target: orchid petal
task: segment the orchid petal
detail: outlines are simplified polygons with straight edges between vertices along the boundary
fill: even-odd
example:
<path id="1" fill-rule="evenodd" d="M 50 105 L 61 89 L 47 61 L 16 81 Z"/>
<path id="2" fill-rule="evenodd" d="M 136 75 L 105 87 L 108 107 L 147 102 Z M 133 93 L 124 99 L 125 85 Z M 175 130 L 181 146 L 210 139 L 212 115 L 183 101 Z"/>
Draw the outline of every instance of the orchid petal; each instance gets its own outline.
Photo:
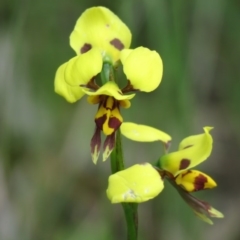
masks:
<path id="1" fill-rule="evenodd" d="M 211 127 L 204 127 L 204 133 L 202 134 L 191 136 L 184 139 L 182 141 L 179 146 L 179 150 L 165 155 L 160 158 L 160 167 L 176 176 L 181 172 L 188 169 L 193 167 L 199 164 L 207 159 L 211 153 L 212 149 L 212 145 L 213 141 L 212 137 L 209 132 L 213 128 Z"/>
<path id="2" fill-rule="evenodd" d="M 163 73 L 163 66 L 161 58 L 156 51 L 152 51 L 147 48 L 139 47 L 133 50 L 125 49 L 121 51 L 120 56 L 121 61 L 123 65 L 123 70 L 127 78 L 130 82 L 133 89 L 142 91 L 146 92 L 150 92 L 156 89 L 159 85 L 161 81 Z"/>
<path id="3" fill-rule="evenodd" d="M 155 197 L 163 190 L 164 186 L 163 182 L 159 174 L 156 169 L 152 167 L 152 165 L 148 163 L 142 164 L 137 164 L 127 169 L 118 172 L 114 174 L 109 177 L 109 183 L 107 191 L 107 195 L 109 199 L 112 203 L 128 202 L 132 202 L 139 203 L 147 201 Z"/>
<path id="4" fill-rule="evenodd" d="M 94 48 L 89 51 L 83 55 L 77 56 L 69 60 L 66 66 L 65 73 L 65 79 L 68 84 L 72 86 L 78 86 L 86 84 L 94 77 L 99 73 L 101 72 L 102 66 L 102 58 L 100 53 L 98 49 Z"/>
<path id="5" fill-rule="evenodd" d="M 134 141 L 142 142 L 146 142 L 161 141 L 167 144 L 171 141 L 171 137 L 168 134 L 157 129 L 149 126 L 138 124 L 137 124 L 130 122 L 123 122 L 120 129 L 121 129 L 121 133 L 126 137 Z"/>
<path id="6" fill-rule="evenodd" d="M 100 95 L 104 95 L 111 96 L 117 100 L 127 100 L 132 99 L 135 95 L 136 94 L 124 95 L 123 94 L 115 82 L 112 82 L 110 81 L 106 83 L 96 91 L 91 91 L 93 90 L 86 88 L 88 87 L 82 87 L 82 91 L 86 93 L 88 95 L 93 96 Z"/>
<path id="7" fill-rule="evenodd" d="M 54 84 L 55 90 L 56 93 L 64 97 L 68 102 L 73 103 L 75 102 L 84 96 L 85 94 L 79 86 L 77 86 L 73 87 L 66 83 L 65 78 L 65 70 L 68 63 L 65 63 L 59 67 L 56 73 Z"/>
<path id="8" fill-rule="evenodd" d="M 108 9 L 104 7 L 92 7 L 83 12 L 77 21 L 73 31 L 70 36 L 70 45 L 75 51 L 77 55 L 81 54 L 86 52 L 93 47 L 97 47 L 101 49 L 102 56 L 106 55 L 112 58 L 113 62 L 115 62 L 119 59 L 119 55 L 120 51 L 124 48 L 129 48 L 131 41 L 131 33 L 127 26 L 112 12 Z"/>
<path id="9" fill-rule="evenodd" d="M 176 177 L 175 182 L 187 191 L 190 192 L 213 188 L 217 186 L 216 182 L 209 176 L 206 174 L 196 170 L 187 170 L 182 172 Z"/>

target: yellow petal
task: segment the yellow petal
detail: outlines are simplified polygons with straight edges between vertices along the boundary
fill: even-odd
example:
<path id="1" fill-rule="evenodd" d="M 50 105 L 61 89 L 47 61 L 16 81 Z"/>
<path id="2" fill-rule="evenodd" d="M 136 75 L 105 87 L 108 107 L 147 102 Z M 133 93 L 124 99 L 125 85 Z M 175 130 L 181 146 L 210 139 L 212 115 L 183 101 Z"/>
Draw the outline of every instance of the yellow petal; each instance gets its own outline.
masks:
<path id="1" fill-rule="evenodd" d="M 77 55 L 86 52 L 89 48 L 94 47 L 100 48 L 103 56 L 106 54 L 111 57 L 113 62 L 117 61 L 119 58 L 119 52 L 124 48 L 129 48 L 131 41 L 131 33 L 127 26 L 112 12 L 108 9 L 104 7 L 93 7 L 86 10 L 80 17 L 77 21 L 73 31 L 70 36 L 70 45 L 75 51 Z"/>
<path id="2" fill-rule="evenodd" d="M 212 137 L 209 133 L 209 131 L 213 128 L 211 127 L 204 127 L 204 129 L 205 133 L 188 137 L 182 140 L 182 141 L 179 146 L 179 151 L 167 154 L 160 158 L 160 165 L 162 169 L 166 170 L 171 173 L 175 176 L 177 175 L 184 170 L 186 170 L 195 166 L 199 164 L 207 159 L 211 153 L 212 149 L 212 144 L 213 142 Z"/>
<path id="3" fill-rule="evenodd" d="M 75 102 L 81 98 L 85 93 L 81 90 L 81 88 L 77 86 L 73 87 L 66 83 L 64 75 L 66 67 L 68 63 L 65 63 L 59 67 L 56 73 L 54 84 L 55 92 L 60 95 L 64 97 L 67 101 L 71 103 Z"/>
<path id="4" fill-rule="evenodd" d="M 109 199 L 112 203 L 128 202 L 132 202 L 139 203 L 147 201 L 157 196 L 161 192 L 164 187 L 161 177 L 157 171 L 153 168 L 151 164 L 147 163 L 142 164 L 137 164 L 129 168 L 114 174 L 109 177 L 109 183 L 107 191 L 107 195 Z"/>
<path id="5" fill-rule="evenodd" d="M 122 63 L 125 63 L 127 58 L 128 58 L 128 57 L 133 51 L 133 49 L 125 49 L 121 51 L 120 55 L 120 59 Z"/>
<path id="6" fill-rule="evenodd" d="M 101 101 L 101 97 L 97 95 L 98 96 L 88 96 L 87 101 L 89 102 L 87 103 L 93 104 L 97 104 Z"/>
<path id="7" fill-rule="evenodd" d="M 171 141 L 171 137 L 167 134 L 159 130 L 149 126 L 137 124 L 129 122 L 123 122 L 120 128 L 121 129 L 121 133 L 126 137 L 134 141 L 145 142 L 161 141 L 165 143 L 169 143 Z"/>
<path id="8" fill-rule="evenodd" d="M 117 100 L 121 100 L 132 99 L 135 95 L 136 94 L 124 95 L 123 94 L 115 82 L 111 82 L 111 81 L 106 83 L 96 91 L 94 92 L 93 93 L 91 89 L 84 88 L 83 86 L 82 91 L 84 92 L 88 95 L 92 96 L 99 95 L 105 95 L 114 97 Z"/>
<path id="9" fill-rule="evenodd" d="M 128 108 L 130 108 L 131 104 L 132 103 L 128 100 L 122 100 L 120 101 L 119 102 L 120 106 L 127 109 Z"/>
<path id="10" fill-rule="evenodd" d="M 123 70 L 134 89 L 147 92 L 150 92 L 156 89 L 159 85 L 161 81 L 163 72 L 163 66 L 161 58 L 156 51 L 152 51 L 147 48 L 139 47 L 133 50 L 125 49 L 120 53 L 120 58 L 123 65 Z"/>
<path id="11" fill-rule="evenodd" d="M 72 86 L 78 86 L 83 84 L 87 84 L 91 79 L 99 73 L 101 72 L 102 66 L 102 58 L 100 53 L 98 49 L 94 48 L 92 49 L 86 53 L 79 56 L 77 56 L 69 60 L 66 66 L 65 73 L 65 78 L 67 83 Z"/>
<path id="12" fill-rule="evenodd" d="M 210 143 L 211 142 L 212 144 L 212 138 L 210 134 L 208 133 L 214 128 L 212 127 L 205 127 L 203 128 L 205 133 L 203 134 L 190 136 L 182 140 L 179 145 L 179 150 L 180 150 L 191 147 L 196 143 L 197 143 L 202 140 L 204 139 L 202 137 L 208 138 L 209 140 L 211 139 Z"/>
<path id="13" fill-rule="evenodd" d="M 206 174 L 196 170 L 187 170 L 182 172 L 176 177 L 175 182 L 189 192 L 198 191 L 200 190 L 213 188 L 217 186 L 216 182 L 209 176 Z"/>

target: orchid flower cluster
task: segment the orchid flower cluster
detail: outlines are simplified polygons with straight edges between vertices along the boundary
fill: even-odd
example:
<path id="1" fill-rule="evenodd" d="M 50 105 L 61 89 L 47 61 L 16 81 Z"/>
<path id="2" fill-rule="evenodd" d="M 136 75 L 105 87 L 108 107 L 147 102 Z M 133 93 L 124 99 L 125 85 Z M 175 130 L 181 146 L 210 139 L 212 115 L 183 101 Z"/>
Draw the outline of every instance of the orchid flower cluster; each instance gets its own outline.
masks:
<path id="1" fill-rule="evenodd" d="M 144 202 L 156 197 L 164 189 L 164 179 L 167 179 L 177 190 L 185 202 L 192 208 L 196 215 L 209 224 L 213 224 L 212 220 L 208 217 L 222 218 L 223 214 L 204 201 L 198 199 L 189 193 L 206 189 L 210 189 L 217 186 L 216 182 L 208 175 L 199 171 L 190 169 L 207 159 L 211 155 L 213 139 L 210 133 L 213 127 L 204 127 L 204 133 L 187 137 L 182 140 L 179 145 L 178 151 L 167 153 L 171 141 L 171 137 L 165 133 L 157 129 L 148 126 L 131 123 L 123 123 L 121 127 L 121 131 L 124 136 L 132 140 L 142 142 L 162 141 L 164 143 L 166 154 L 160 157 L 155 164 L 145 163 L 137 164 L 129 168 L 114 174 L 109 177 L 109 185 L 107 191 L 107 195 L 112 203 L 127 202 L 135 202 L 139 203 Z"/>
<path id="2" fill-rule="evenodd" d="M 115 145 L 115 133 L 118 129 L 123 121 L 120 111 L 120 107 L 129 108 L 131 104 L 129 100 L 135 96 L 134 92 L 139 91 L 150 92 L 157 88 L 161 81 L 163 70 L 162 61 L 158 53 L 147 48 L 141 47 L 133 49 L 129 49 L 131 41 L 131 33 L 127 26 L 113 13 L 108 9 L 104 7 L 93 7 L 85 11 L 78 20 L 73 31 L 70 36 L 70 45 L 78 55 L 59 67 L 56 74 L 55 81 L 55 91 L 62 96 L 68 101 L 72 103 L 80 99 L 87 93 L 89 104 L 98 104 L 98 110 L 95 117 L 96 129 L 91 142 L 91 151 L 93 162 L 96 163 L 99 156 L 101 144 L 101 131 L 106 135 L 106 139 L 103 145 L 103 162 L 108 158 Z M 126 84 L 121 90 L 116 81 L 116 72 L 120 64 L 122 64 L 124 73 L 126 76 Z M 99 74 L 101 79 L 100 85 L 96 80 Z"/>
<path id="3" fill-rule="evenodd" d="M 95 118 L 95 131 L 90 143 L 92 160 L 96 164 L 100 154 L 102 133 L 106 136 L 103 146 L 103 161 L 107 160 L 116 145 L 116 132 L 120 131 L 122 135 L 134 141 L 146 142 L 159 141 L 163 142 L 167 153 L 160 157 L 157 163 L 139 163 L 129 168 L 116 172 L 109 177 L 109 183 L 107 191 L 107 195 L 112 203 L 120 203 L 124 202 L 139 203 L 144 202 L 156 197 L 164 189 L 164 179 L 168 180 L 177 190 L 181 196 L 199 217 L 212 225 L 212 221 L 208 217 L 222 218 L 222 214 L 207 203 L 196 198 L 189 193 L 210 188 L 216 187 L 215 181 L 209 176 L 199 171 L 191 169 L 208 158 L 211 153 L 213 140 L 210 134 L 211 127 L 204 127 L 204 133 L 183 139 L 177 152 L 168 153 L 171 137 L 166 133 L 154 128 L 129 122 L 124 122 L 120 111 L 121 107 L 128 108 L 132 105 L 130 101 L 138 91 L 150 92 L 156 89 L 161 82 L 163 71 L 163 66 L 161 58 L 157 52 L 141 46 L 134 49 L 130 48 L 132 35 L 128 28 L 115 14 L 105 7 L 93 7 L 86 10 L 77 21 L 73 31 L 70 36 L 70 45 L 77 55 L 58 68 L 55 78 L 55 92 L 64 97 L 68 102 L 73 103 L 79 100 L 86 94 L 88 103 L 93 104 L 98 104 L 98 109 Z M 123 87 L 121 87 L 117 78 L 117 72 L 122 68 L 125 77 Z"/>

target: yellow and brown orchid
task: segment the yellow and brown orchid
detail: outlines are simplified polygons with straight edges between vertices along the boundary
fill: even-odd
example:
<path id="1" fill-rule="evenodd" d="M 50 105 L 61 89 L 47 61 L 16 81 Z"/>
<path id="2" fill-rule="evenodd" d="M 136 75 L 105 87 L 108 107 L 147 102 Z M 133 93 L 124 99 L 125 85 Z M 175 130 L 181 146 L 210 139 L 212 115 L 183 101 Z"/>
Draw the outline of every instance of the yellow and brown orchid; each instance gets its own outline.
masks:
<path id="1" fill-rule="evenodd" d="M 204 161 L 211 155 L 213 139 L 210 133 L 211 127 L 204 127 L 204 133 L 188 137 L 181 141 L 178 151 L 166 154 L 160 157 L 155 167 L 148 163 L 142 164 L 137 164 L 129 168 L 114 174 L 109 177 L 109 185 L 107 191 L 107 195 L 112 203 L 125 202 L 134 202 L 138 203 L 150 200 L 158 195 L 164 187 L 163 182 L 165 178 L 169 180 L 171 184 L 175 187 L 185 201 L 201 219 L 208 223 L 212 224 L 212 221 L 208 217 L 222 218 L 223 214 L 215 209 L 207 203 L 194 197 L 189 193 L 196 191 L 213 188 L 217 185 L 211 177 L 199 171 L 189 169 Z M 123 123 L 121 127 L 121 131 L 123 135 L 132 140 L 141 142 L 160 141 L 164 142 L 166 148 L 168 148 L 171 138 L 169 135 L 157 129 L 148 126 L 135 124 L 136 123 Z"/>
<path id="2" fill-rule="evenodd" d="M 86 10 L 77 21 L 74 29 L 70 36 L 70 46 L 73 48 L 77 55 L 59 67 L 55 77 L 55 92 L 64 97 L 68 102 L 73 103 L 81 99 L 85 94 L 89 96 L 87 101 L 91 104 L 99 104 L 97 113 L 95 117 L 96 126 L 96 130 L 91 141 L 91 151 L 93 162 L 96 163 L 99 155 L 101 143 L 101 131 L 107 136 L 103 148 L 103 161 L 107 159 L 113 148 L 115 143 L 115 133 L 123 121 L 120 111 L 120 107 L 126 108 L 130 107 L 130 101 L 136 94 L 132 92 L 141 91 L 150 92 L 157 88 L 162 79 L 163 67 L 161 58 L 157 52 L 143 47 L 139 47 L 135 49 L 129 49 L 131 41 L 131 33 L 127 26 L 112 12 L 108 9 L 104 7 L 93 7 Z M 119 63 L 123 65 L 123 71 L 126 77 L 126 85 L 121 90 L 113 77 Z M 96 82 L 96 77 L 101 75 L 101 84 Z"/>

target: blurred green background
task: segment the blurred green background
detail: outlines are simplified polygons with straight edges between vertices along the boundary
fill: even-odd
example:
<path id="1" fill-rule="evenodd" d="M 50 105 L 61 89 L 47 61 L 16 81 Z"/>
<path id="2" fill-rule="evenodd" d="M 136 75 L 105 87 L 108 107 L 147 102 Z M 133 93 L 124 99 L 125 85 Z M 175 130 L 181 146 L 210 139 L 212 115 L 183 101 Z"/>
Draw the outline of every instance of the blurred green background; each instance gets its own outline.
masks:
<path id="1" fill-rule="evenodd" d="M 98 107 L 89 105 L 85 98 L 74 104 L 70 104 L 53 92 L 54 75 L 58 66 L 75 55 L 69 44 L 69 36 L 77 19 L 86 8 L 98 5 L 106 6 L 116 13 L 131 29 L 133 35 L 132 48 L 142 45 L 159 51 L 164 63 L 164 76 L 160 87 L 151 94 L 139 93 L 132 101 L 132 108 L 121 111 L 125 120 L 150 125 L 166 131 L 173 137 L 172 150 L 176 149 L 180 140 L 189 135 L 201 133 L 202 127 L 208 125 L 213 126 L 214 147 L 211 157 L 198 168 L 212 176 L 218 183 L 218 187 L 214 190 L 196 194 L 224 213 L 225 219 L 215 221 L 215 225 L 211 226 L 199 220 L 171 187 L 167 183 L 163 192 L 155 199 L 140 205 L 139 220 L 139 240 L 204 240 L 240 240 L 240 193 L 239 189 L 240 171 L 239 151 L 240 147 L 240 15 L 240 2 L 236 0 L 196 0 L 188 1 L 161 0 L 123 1 L 69 0 L 33 0 L 1 0 L 0 5 L 0 240 L 100 240 L 125 239 L 126 232 L 121 205 L 111 205 L 105 194 L 110 169 L 109 162 L 99 162 L 96 166 L 91 162 L 89 143 L 94 131 L 94 116 Z M 156 160 L 162 153 L 162 148 L 159 143 L 146 144 L 133 142 L 124 139 L 126 165 L 130 166 L 135 163 Z"/>

